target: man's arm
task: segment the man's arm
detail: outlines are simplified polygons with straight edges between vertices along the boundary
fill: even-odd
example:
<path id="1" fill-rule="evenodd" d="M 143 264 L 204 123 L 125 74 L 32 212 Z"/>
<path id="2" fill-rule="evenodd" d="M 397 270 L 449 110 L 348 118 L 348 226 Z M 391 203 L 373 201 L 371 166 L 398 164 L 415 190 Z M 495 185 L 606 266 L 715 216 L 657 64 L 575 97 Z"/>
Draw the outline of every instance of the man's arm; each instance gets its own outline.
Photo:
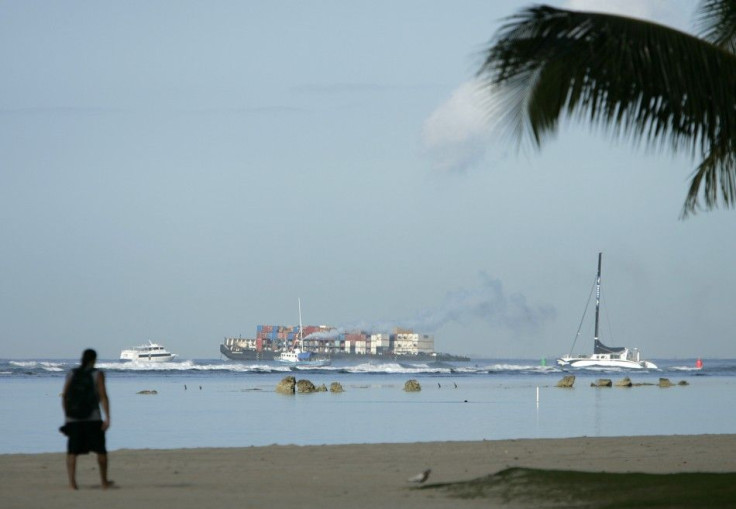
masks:
<path id="1" fill-rule="evenodd" d="M 98 389 L 98 395 L 105 417 L 103 420 L 102 430 L 107 430 L 110 426 L 110 406 L 108 396 L 106 390 L 104 373 L 100 370 L 98 373 L 98 381 L 97 385 Z"/>
<path id="2" fill-rule="evenodd" d="M 71 377 L 67 376 L 63 389 L 61 397 L 61 401 L 63 412 L 64 410 L 64 414 L 66 417 L 66 398 L 70 383 L 71 379 Z"/>

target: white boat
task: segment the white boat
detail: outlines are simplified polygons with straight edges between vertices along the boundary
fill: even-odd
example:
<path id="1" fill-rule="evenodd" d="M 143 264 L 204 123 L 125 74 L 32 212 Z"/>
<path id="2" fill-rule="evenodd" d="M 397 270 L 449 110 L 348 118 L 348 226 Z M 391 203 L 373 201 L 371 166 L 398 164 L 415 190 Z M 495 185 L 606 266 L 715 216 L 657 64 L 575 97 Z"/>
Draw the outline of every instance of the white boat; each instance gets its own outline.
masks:
<path id="1" fill-rule="evenodd" d="M 593 368 L 651 369 L 658 369 L 655 364 L 642 358 L 638 349 L 625 347 L 610 347 L 603 344 L 599 339 L 599 322 L 601 273 L 602 253 L 598 255 L 598 269 L 595 284 L 596 296 L 594 349 L 592 355 L 579 355 L 567 354 L 557 359 L 557 364 L 563 368 L 576 368 L 580 369 Z M 578 329 L 576 340 L 580 333 Z"/>
<path id="2" fill-rule="evenodd" d="M 276 362 L 288 365 L 292 367 L 319 367 L 331 365 L 331 360 L 328 358 L 318 357 L 314 356 L 312 352 L 306 351 L 303 348 L 301 309 L 300 300 L 298 300 L 299 314 L 299 331 L 298 336 L 289 350 L 282 351 L 279 356 L 275 357 Z"/>
<path id="3" fill-rule="evenodd" d="M 165 362 L 173 360 L 176 356 L 161 345 L 150 341 L 148 344 L 140 345 L 130 349 L 121 350 L 120 360 L 153 362 Z"/>
<path id="4" fill-rule="evenodd" d="M 275 360 L 280 363 L 289 365 L 293 367 L 316 367 L 329 366 L 331 363 L 330 359 L 326 358 L 318 358 L 313 356 L 312 352 L 304 351 L 299 347 L 297 346 L 290 350 L 282 352 L 280 354 Z"/>

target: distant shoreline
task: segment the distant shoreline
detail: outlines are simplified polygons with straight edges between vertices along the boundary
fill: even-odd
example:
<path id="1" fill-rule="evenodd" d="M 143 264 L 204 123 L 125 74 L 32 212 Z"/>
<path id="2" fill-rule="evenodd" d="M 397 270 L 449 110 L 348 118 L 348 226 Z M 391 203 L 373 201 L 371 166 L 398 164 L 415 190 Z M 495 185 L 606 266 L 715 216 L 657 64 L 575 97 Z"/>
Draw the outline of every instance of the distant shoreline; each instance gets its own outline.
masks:
<path id="1" fill-rule="evenodd" d="M 145 501 L 144 506 L 179 507 L 185 509 L 205 507 L 263 507 L 326 508 L 400 507 L 409 509 L 451 507 L 488 507 L 488 499 L 454 499 L 439 489 L 414 489 L 406 479 L 428 468 L 433 469 L 426 484 L 456 483 L 484 477 L 512 467 L 599 472 L 634 472 L 660 474 L 691 472 L 736 472 L 736 434 L 692 435 L 500 440 L 494 441 L 398 443 L 312 446 L 276 445 L 262 447 L 155 450 L 118 450 L 110 453 L 110 474 L 119 488 L 102 493 L 99 489 L 94 455 L 79 459 L 79 493 L 67 489 L 63 453 L 21 454 L 0 454 L 0 470 L 3 474 L 3 507 L 34 507 L 77 508 L 83 499 L 112 508 L 129 509 Z"/>

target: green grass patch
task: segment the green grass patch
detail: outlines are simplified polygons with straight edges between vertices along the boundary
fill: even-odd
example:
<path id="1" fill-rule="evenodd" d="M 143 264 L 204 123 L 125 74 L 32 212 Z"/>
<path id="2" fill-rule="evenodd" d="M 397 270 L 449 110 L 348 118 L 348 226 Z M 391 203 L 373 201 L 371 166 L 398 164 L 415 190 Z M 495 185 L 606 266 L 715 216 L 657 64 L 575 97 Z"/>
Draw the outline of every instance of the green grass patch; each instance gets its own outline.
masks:
<path id="1" fill-rule="evenodd" d="M 465 499 L 484 498 L 503 504 L 523 504 L 543 508 L 635 509 L 640 508 L 704 508 L 715 509 L 736 508 L 736 473 L 686 473 L 664 474 L 587 472 L 520 468 L 509 468 L 495 474 L 467 481 L 425 485 L 418 489 L 442 490 L 452 497 Z"/>

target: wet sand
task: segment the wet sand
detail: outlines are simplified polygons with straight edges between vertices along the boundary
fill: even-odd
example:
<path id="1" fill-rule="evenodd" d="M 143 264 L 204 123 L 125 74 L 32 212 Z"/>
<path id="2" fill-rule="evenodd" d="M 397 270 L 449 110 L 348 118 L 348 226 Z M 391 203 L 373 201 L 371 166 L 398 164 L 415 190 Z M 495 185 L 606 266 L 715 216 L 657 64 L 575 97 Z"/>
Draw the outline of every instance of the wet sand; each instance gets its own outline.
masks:
<path id="1" fill-rule="evenodd" d="M 490 500 L 486 497 L 458 499 L 445 489 L 420 489 L 406 480 L 429 467 L 432 471 L 424 486 L 467 481 L 495 474 L 511 467 L 618 473 L 631 472 L 661 474 L 688 472 L 736 472 L 736 435 L 696 435 L 682 436 L 504 440 L 500 441 L 310 446 L 277 446 L 221 449 L 123 450 L 110 452 L 110 477 L 117 485 L 111 490 L 101 491 L 95 455 L 81 456 L 78 461 L 78 492 L 67 488 L 63 453 L 0 455 L 0 502 L 4 508 L 64 508 L 95 507 L 137 509 L 146 507 L 190 509 L 243 508 L 364 508 L 531 507 L 538 506 L 522 499 Z"/>

